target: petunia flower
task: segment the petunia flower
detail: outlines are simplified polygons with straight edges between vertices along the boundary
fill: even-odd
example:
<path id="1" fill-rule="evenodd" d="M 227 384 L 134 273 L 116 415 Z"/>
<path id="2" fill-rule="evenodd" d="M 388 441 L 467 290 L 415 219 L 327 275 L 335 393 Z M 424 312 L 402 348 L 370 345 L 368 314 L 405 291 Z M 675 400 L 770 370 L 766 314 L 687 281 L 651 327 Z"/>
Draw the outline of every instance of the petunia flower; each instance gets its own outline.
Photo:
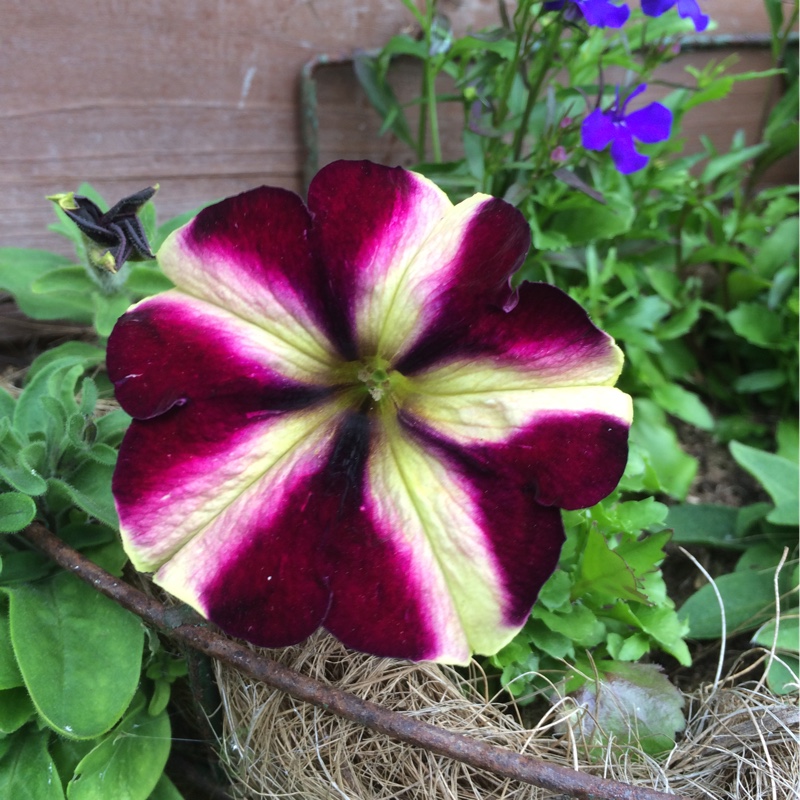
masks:
<path id="1" fill-rule="evenodd" d="M 564 16 L 567 21 L 578 22 L 582 17 L 591 26 L 606 28 L 621 28 L 629 18 L 630 10 L 626 4 L 617 5 L 609 0 L 548 0 L 543 7 L 545 11 L 555 11 L 564 9 Z"/>
<path id="2" fill-rule="evenodd" d="M 289 190 L 262 187 L 212 205 L 167 239 L 157 257 L 177 288 L 135 304 L 120 320 L 109 340 L 107 365 L 120 404 L 134 418 L 122 444 L 113 484 L 124 544 L 134 565 L 229 633 L 268 647 L 298 643 L 321 625 L 349 647 L 380 655 L 466 664 L 471 652 L 492 653 L 507 643 L 526 621 L 540 587 L 555 568 L 564 536 L 559 509 L 594 505 L 614 488 L 625 466 L 631 399 L 613 386 L 623 361 L 619 349 L 566 294 L 546 284 L 524 284 L 515 298 L 508 281 L 529 250 L 530 229 L 520 212 L 501 200 L 479 194 L 454 206 L 440 189 L 421 175 L 364 162 L 336 162 L 321 170 L 310 186 L 307 206 Z"/>
<path id="3" fill-rule="evenodd" d="M 659 17 L 677 4 L 677 9 L 678 13 L 681 18 L 691 18 L 694 24 L 696 31 L 702 32 L 706 29 L 710 21 L 709 16 L 702 13 L 698 0 L 641 0 L 641 5 L 643 13 L 648 16 L 655 17 Z"/>
<path id="4" fill-rule="evenodd" d="M 614 105 L 608 110 L 595 109 L 583 122 L 581 127 L 582 143 L 585 148 L 591 150 L 602 150 L 610 144 L 612 158 L 616 167 L 621 173 L 626 174 L 640 170 L 650 161 L 648 157 L 637 152 L 634 145 L 634 139 L 646 143 L 655 143 L 668 139 L 671 131 L 672 117 L 671 111 L 660 103 L 654 102 L 630 114 L 626 113 L 627 106 L 634 98 L 646 90 L 647 84 L 642 84 L 635 88 L 625 101 L 621 104 L 619 86 L 616 90 L 616 99 Z"/>

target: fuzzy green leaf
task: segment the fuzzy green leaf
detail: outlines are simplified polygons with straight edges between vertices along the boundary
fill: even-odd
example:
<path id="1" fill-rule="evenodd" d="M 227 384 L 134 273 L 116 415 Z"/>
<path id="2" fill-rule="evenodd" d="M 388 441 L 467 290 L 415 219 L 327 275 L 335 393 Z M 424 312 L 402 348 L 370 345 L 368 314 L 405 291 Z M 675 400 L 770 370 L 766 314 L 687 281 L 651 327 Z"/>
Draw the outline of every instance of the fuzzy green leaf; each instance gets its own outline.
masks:
<path id="1" fill-rule="evenodd" d="M 47 296 L 35 293 L 32 289 L 32 285 L 35 281 L 44 279 L 51 272 L 71 265 L 71 261 L 59 255 L 46 251 L 17 248 L 0 248 L 0 289 L 10 292 L 21 310 L 28 316 L 34 319 L 69 319 L 82 324 L 91 323 L 91 296 L 72 293 L 68 295 Z"/>
<path id="2" fill-rule="evenodd" d="M 64 800 L 62 785 L 54 763 L 47 750 L 48 733 L 36 731 L 31 728 L 10 738 L 12 744 L 0 759 L 0 797 L 10 800 Z"/>
<path id="3" fill-rule="evenodd" d="M 0 690 L 0 735 L 13 734 L 34 716 L 35 710 L 27 690 L 23 687 Z"/>
<path id="4" fill-rule="evenodd" d="M 139 681 L 144 634 L 140 621 L 133 615 L 68 573 L 62 572 L 34 585 L 21 585 L 7 590 L 10 598 L 10 628 L 12 641 L 21 673 L 38 711 L 52 728 L 68 738 L 93 738 L 109 730 L 119 719 L 133 696 Z"/>
<path id="5" fill-rule="evenodd" d="M 161 776 L 168 757 L 171 743 L 170 721 L 166 713 L 150 717 L 143 702 L 139 700 L 115 730 L 110 733 L 78 764 L 73 778 L 68 785 L 67 796 L 69 800 L 146 800 L 154 790 Z"/>
<path id="6" fill-rule="evenodd" d="M 0 493 L 0 533 L 14 533 L 22 530 L 32 522 L 36 515 L 37 510 L 34 502 L 28 495 L 15 492 Z"/>

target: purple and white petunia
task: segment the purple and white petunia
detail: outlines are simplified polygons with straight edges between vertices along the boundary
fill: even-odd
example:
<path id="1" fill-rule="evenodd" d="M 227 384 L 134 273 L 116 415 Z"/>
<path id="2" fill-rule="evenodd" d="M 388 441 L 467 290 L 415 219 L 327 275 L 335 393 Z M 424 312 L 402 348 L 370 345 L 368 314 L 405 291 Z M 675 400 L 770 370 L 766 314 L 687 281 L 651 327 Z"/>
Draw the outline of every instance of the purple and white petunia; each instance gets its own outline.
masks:
<path id="1" fill-rule="evenodd" d="M 609 0 L 548 0 L 543 7 L 545 11 L 556 11 L 564 9 L 564 17 L 567 21 L 576 22 L 584 19 L 591 26 L 603 28 L 621 28 L 629 18 L 630 10 L 626 4 L 617 5 Z"/>
<path id="2" fill-rule="evenodd" d="M 627 106 L 634 98 L 646 90 L 647 84 L 642 84 L 635 88 L 623 103 L 620 102 L 620 89 L 617 85 L 615 104 L 605 112 L 597 107 L 583 122 L 581 128 L 582 143 L 585 148 L 591 150 L 602 150 L 610 144 L 612 158 L 617 169 L 625 175 L 644 168 L 649 161 L 648 157 L 637 152 L 634 145 L 634 139 L 646 143 L 655 143 L 669 139 L 672 122 L 672 112 L 660 103 L 654 102 L 630 114 L 626 113 Z"/>
<path id="3" fill-rule="evenodd" d="M 521 213 L 502 200 L 479 194 L 454 206 L 435 184 L 418 174 L 365 162 L 336 162 L 321 170 L 309 188 L 308 205 L 288 190 L 262 187 L 212 205 L 167 239 L 157 257 L 176 288 L 135 305 L 120 319 L 109 340 L 107 364 L 119 401 L 133 419 L 122 445 L 113 484 L 125 547 L 135 566 L 230 633 L 267 647 L 298 643 L 322 625 L 348 646 L 379 655 L 465 664 L 473 652 L 489 654 L 504 646 L 524 624 L 539 590 L 556 566 L 564 536 L 559 509 L 594 505 L 614 488 L 625 468 L 631 399 L 613 386 L 621 370 L 621 351 L 566 294 L 546 284 L 524 284 L 516 297 L 508 282 L 529 251 L 530 230 Z"/>
<path id="4" fill-rule="evenodd" d="M 698 0 L 641 0 L 641 5 L 643 13 L 648 16 L 654 17 L 658 17 L 665 13 L 677 4 L 677 9 L 678 13 L 681 18 L 691 18 L 694 24 L 696 31 L 702 32 L 706 29 L 710 21 L 709 16 L 702 13 Z"/>

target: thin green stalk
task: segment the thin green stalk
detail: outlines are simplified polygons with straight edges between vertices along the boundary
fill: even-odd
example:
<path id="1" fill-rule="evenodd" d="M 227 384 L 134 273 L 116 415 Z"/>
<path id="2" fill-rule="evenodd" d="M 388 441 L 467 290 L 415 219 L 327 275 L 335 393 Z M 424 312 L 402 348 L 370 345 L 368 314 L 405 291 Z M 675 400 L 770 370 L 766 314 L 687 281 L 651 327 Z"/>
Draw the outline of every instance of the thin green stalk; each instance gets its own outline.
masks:
<path id="1" fill-rule="evenodd" d="M 425 94 L 427 113 L 429 121 L 433 159 L 436 164 L 442 162 L 442 156 L 438 120 L 436 86 L 435 85 L 438 69 L 433 66 L 433 60 L 429 57 L 425 63 Z"/>
<path id="2" fill-rule="evenodd" d="M 530 116 L 537 101 L 541 87 L 551 66 L 552 59 L 560 39 L 562 28 L 559 24 L 553 23 L 550 28 L 549 34 L 543 53 L 538 54 L 539 69 L 534 80 L 530 86 L 525 108 L 519 124 L 515 132 L 512 148 L 513 159 L 516 163 L 520 158 L 525 135 L 527 131 Z"/>
<path id="3" fill-rule="evenodd" d="M 508 112 L 508 101 L 519 66 L 523 46 L 527 39 L 527 33 L 530 14 L 530 2 L 523 2 L 514 17 L 520 16 L 520 22 L 516 29 L 515 51 L 512 60 L 506 67 L 506 71 L 500 93 L 498 104 L 495 111 L 494 120 L 495 127 L 499 127 L 505 119 Z"/>

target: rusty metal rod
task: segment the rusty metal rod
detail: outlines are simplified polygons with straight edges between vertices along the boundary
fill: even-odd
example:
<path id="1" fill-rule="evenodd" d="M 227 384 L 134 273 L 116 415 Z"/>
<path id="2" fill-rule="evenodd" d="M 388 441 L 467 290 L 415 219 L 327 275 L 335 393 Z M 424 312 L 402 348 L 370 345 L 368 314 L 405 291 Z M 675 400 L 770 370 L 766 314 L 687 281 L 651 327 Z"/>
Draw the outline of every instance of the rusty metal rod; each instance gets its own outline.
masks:
<path id="1" fill-rule="evenodd" d="M 58 564 L 168 636 L 232 666 L 251 677 L 302 701 L 307 702 L 393 738 L 502 776 L 585 800 L 679 800 L 679 796 L 601 778 L 488 744 L 409 717 L 303 675 L 212 630 L 204 624 L 186 624 L 177 619 L 175 611 L 113 576 L 67 545 L 41 524 L 34 522 L 21 533 L 34 546 Z"/>

